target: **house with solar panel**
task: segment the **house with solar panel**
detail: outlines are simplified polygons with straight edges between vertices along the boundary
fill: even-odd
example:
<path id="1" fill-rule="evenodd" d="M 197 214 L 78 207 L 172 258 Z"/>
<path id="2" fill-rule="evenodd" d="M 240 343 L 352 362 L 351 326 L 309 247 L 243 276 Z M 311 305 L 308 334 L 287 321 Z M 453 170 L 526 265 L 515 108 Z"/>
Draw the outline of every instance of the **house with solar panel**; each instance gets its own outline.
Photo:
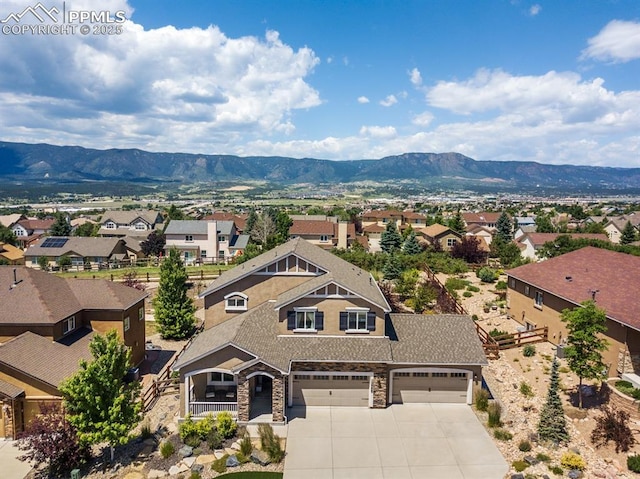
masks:
<path id="1" fill-rule="evenodd" d="M 40 268 L 42 260 L 39 258 L 46 257 L 49 268 L 54 270 L 59 268 L 61 257 L 68 257 L 71 261 L 71 268 L 76 269 L 89 269 L 96 270 L 107 266 L 112 263 L 120 262 L 129 258 L 129 250 L 125 241 L 121 238 L 111 237 L 104 238 L 96 237 L 58 237 L 53 236 L 42 238 L 27 249 L 24 254 L 25 266 L 33 268 Z"/>

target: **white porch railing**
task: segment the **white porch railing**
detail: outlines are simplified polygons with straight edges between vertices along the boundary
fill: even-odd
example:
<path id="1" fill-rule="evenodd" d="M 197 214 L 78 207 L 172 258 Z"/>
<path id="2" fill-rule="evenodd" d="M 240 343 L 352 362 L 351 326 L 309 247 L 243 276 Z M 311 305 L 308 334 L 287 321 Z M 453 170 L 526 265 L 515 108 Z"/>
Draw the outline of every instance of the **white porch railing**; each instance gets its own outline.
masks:
<path id="1" fill-rule="evenodd" d="M 210 413 L 214 414 L 225 411 L 230 412 L 234 418 L 237 418 L 238 404 L 237 402 L 189 402 L 189 412 L 192 417 L 205 416 Z"/>

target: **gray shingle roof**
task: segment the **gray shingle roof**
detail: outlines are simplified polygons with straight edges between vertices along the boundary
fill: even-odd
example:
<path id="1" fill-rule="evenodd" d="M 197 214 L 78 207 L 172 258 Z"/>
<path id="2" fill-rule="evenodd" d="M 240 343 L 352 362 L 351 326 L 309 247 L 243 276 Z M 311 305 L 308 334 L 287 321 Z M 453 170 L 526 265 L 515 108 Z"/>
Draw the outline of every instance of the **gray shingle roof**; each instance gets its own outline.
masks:
<path id="1" fill-rule="evenodd" d="M 233 221 L 215 221 L 193 220 L 171 220 L 165 231 L 165 234 L 191 234 L 206 235 L 208 232 L 208 223 L 216 223 L 216 230 L 218 234 L 231 235 L 234 223 Z"/>
<path id="2" fill-rule="evenodd" d="M 470 316 L 446 315 L 391 315 L 389 329 L 392 333 L 391 337 L 357 336 L 313 336 L 277 335 L 278 316 L 274 308 L 274 302 L 267 302 L 251 310 L 205 331 L 199 335 L 173 366 L 176 370 L 196 360 L 206 356 L 212 351 L 228 344 L 234 345 L 254 355 L 260 360 L 285 372 L 289 372 L 290 362 L 297 361 L 373 362 L 390 363 L 435 364 L 463 364 L 486 365 L 486 359 Z"/>
<path id="3" fill-rule="evenodd" d="M 64 238 L 62 237 L 46 237 L 28 248 L 25 252 L 25 257 L 34 257 L 39 256 L 58 257 L 66 254 L 70 256 L 93 257 L 108 257 L 113 254 L 121 240 L 118 238 L 105 237 L 107 238 L 97 237 L 63 237 L 68 240 L 62 247 L 42 247 L 41 245 L 46 238 Z"/>
<path id="4" fill-rule="evenodd" d="M 200 296 L 204 297 L 236 281 L 262 269 L 268 265 L 279 261 L 286 256 L 295 255 L 319 267 L 323 270 L 331 273 L 334 280 L 339 284 L 348 286 L 348 289 L 365 299 L 387 311 L 391 309 L 372 276 L 364 270 L 301 238 L 295 238 L 250 260 L 222 273 Z M 312 291 L 313 284 L 324 281 L 313 278 L 308 282 L 309 286 L 300 285 L 299 292 L 307 288 Z M 279 299 L 278 304 L 284 304 Z"/>
<path id="5" fill-rule="evenodd" d="M 92 356 L 88 347 L 94 333 L 86 328 L 81 329 L 67 337 L 68 345 L 60 343 L 31 332 L 26 332 L 0 346 L 0 363 L 22 372 L 38 380 L 57 388 L 63 380 L 75 373 L 78 369 L 80 359 L 90 360 Z"/>
<path id="6" fill-rule="evenodd" d="M 403 314 L 391 314 L 387 332 L 390 337 L 390 343 L 394 362 L 403 363 L 460 364 L 469 364 L 484 365 L 488 363 L 472 319 L 465 315 L 425 315 Z"/>
<path id="7" fill-rule="evenodd" d="M 156 220 L 159 214 L 157 211 L 149 210 L 108 210 L 103 213 L 101 219 L 101 223 L 104 224 L 109 220 L 110 220 L 118 224 L 132 224 L 135 220 L 139 218 L 152 225 L 156 224 Z"/>

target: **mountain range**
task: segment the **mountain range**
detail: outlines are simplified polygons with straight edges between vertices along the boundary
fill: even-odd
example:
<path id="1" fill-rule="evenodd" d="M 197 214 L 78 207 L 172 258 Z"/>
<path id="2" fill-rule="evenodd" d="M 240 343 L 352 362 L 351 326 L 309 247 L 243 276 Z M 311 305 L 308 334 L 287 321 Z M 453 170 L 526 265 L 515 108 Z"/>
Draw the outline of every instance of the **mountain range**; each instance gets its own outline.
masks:
<path id="1" fill-rule="evenodd" d="M 0 180 L 8 182 L 46 181 L 51 182 L 115 181 L 136 182 L 154 182 L 263 181 L 286 184 L 307 183 L 398 182 L 403 181 L 427 185 L 439 184 L 480 185 L 509 189 L 551 188 L 561 190 L 581 189 L 616 190 L 640 190 L 640 168 L 622 168 L 564 165 L 550 165 L 527 161 L 478 161 L 458 153 L 408 153 L 376 159 L 349 160 L 341 161 L 306 158 L 189 154 L 185 153 L 159 153 L 133 149 L 114 149 L 102 150 L 70 146 L 0 142 Z"/>

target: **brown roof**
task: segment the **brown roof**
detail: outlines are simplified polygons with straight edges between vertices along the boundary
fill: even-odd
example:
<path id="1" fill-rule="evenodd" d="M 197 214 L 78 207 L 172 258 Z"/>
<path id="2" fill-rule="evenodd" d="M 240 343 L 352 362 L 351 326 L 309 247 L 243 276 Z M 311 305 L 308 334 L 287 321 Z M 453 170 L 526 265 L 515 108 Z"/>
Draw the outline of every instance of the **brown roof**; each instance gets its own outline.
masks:
<path id="1" fill-rule="evenodd" d="M 549 293 L 563 298 L 577 305 L 586 300 L 592 299 L 592 292 L 597 290 L 595 297 L 597 305 L 605 310 L 609 318 L 640 330 L 640 304 L 637 300 L 638 285 L 640 285 L 640 257 L 593 247 L 586 247 L 542 262 L 524 265 L 507 271 L 508 275 Z"/>
<path id="2" fill-rule="evenodd" d="M 13 399 L 19 396 L 25 392 L 22 388 L 19 387 L 7 382 L 0 379 L 0 396 L 4 396 Z"/>
<path id="3" fill-rule="evenodd" d="M 362 218 L 368 218 L 379 219 L 395 217 L 402 217 L 403 213 L 397 210 L 371 210 L 373 211 L 366 212 L 362 214 Z"/>
<path id="4" fill-rule="evenodd" d="M 411 211 L 404 211 L 402 214 L 405 219 L 422 219 L 426 220 L 426 216 L 422 214 Z"/>
<path id="5" fill-rule="evenodd" d="M 22 226 L 28 230 L 46 230 L 50 229 L 53 224 L 55 223 L 55 219 L 42 219 L 44 220 L 36 219 L 24 219 L 26 220 L 21 220 L 16 223 Z"/>
<path id="6" fill-rule="evenodd" d="M 463 218 L 467 224 L 476 223 L 484 224 L 485 223 L 496 223 L 498 219 L 502 213 L 498 212 L 488 212 L 472 213 L 466 212 L 468 213 L 462 213 Z"/>
<path id="7" fill-rule="evenodd" d="M 54 324 L 85 309 L 125 310 L 146 297 L 148 293 L 121 284 L 103 280 L 63 279 L 52 274 L 31 268 L 8 266 L 0 266 L 0 324 Z M 14 287 L 14 269 L 17 282 Z"/>
<path id="8" fill-rule="evenodd" d="M 22 372 L 33 378 L 57 388 L 63 380 L 77 372 L 80 359 L 90 360 L 92 358 L 88 345 L 94 333 L 84 327 L 65 338 L 65 342 L 56 342 L 32 332 L 26 332 L 15 338 L 0 345 L 0 363 L 18 371 Z"/>
<path id="9" fill-rule="evenodd" d="M 456 233 L 448 227 L 435 222 L 434 224 L 428 226 L 417 230 L 420 233 L 430 238 L 434 238 L 439 236 L 448 232 L 455 234 L 460 237 L 460 235 Z"/>
<path id="10" fill-rule="evenodd" d="M 608 235 L 604 234 L 578 233 L 527 233 L 518 240 L 522 242 L 525 238 L 529 238 L 533 245 L 542 245 L 547 242 L 556 240 L 560 236 L 564 235 L 569 236 L 573 239 L 590 239 L 606 241 L 610 241 Z"/>
<path id="11" fill-rule="evenodd" d="M 0 243 L 0 255 L 11 261 L 15 261 L 19 259 L 23 258 L 24 254 L 22 250 L 10 244 Z"/>
<path id="12" fill-rule="evenodd" d="M 228 221 L 233 221 L 237 230 L 243 231 L 246 225 L 248 215 L 244 214 L 237 215 L 233 213 L 227 212 L 215 212 L 210 215 L 205 216 L 202 220 Z"/>
<path id="13" fill-rule="evenodd" d="M 289 235 L 322 235 L 333 236 L 335 223 L 326 221 L 310 220 L 293 220 L 289 230 Z"/>
<path id="14" fill-rule="evenodd" d="M 363 228 L 363 232 L 366 233 L 380 233 L 384 231 L 385 231 L 385 227 L 380 226 L 377 224 L 373 224 Z"/>

